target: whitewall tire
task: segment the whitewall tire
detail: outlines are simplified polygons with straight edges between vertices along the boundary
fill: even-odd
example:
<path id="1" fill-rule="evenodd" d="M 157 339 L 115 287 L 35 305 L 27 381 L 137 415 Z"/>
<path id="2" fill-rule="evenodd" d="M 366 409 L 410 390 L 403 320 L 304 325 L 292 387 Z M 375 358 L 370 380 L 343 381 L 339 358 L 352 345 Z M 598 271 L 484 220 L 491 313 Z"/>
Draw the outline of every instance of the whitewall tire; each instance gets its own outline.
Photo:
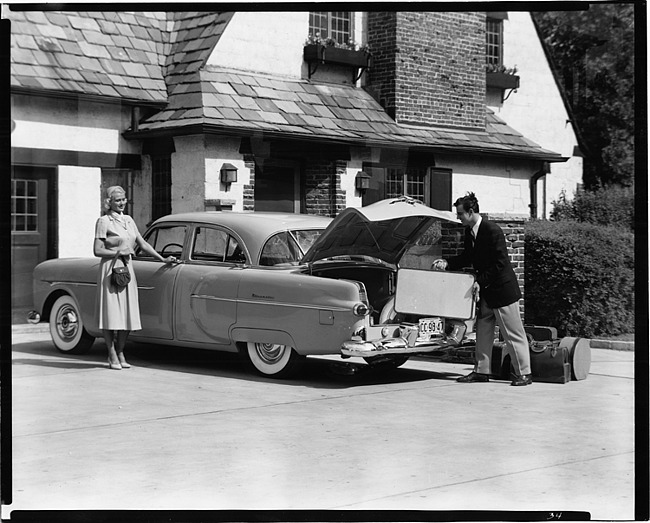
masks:
<path id="1" fill-rule="evenodd" d="M 61 352 L 73 354 L 83 354 L 88 352 L 96 339 L 85 330 L 82 318 L 76 301 L 70 295 L 63 295 L 56 299 L 49 316 L 49 324 L 51 337 L 57 349 Z"/>

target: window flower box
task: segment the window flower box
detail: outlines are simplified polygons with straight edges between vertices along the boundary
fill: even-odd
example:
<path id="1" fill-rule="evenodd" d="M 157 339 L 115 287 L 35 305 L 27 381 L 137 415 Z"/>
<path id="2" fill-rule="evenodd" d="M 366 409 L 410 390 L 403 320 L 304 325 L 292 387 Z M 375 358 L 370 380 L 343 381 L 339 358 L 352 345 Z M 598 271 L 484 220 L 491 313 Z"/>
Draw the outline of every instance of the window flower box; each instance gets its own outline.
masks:
<path id="1" fill-rule="evenodd" d="M 317 44 L 309 44 L 304 46 L 304 60 L 309 63 L 317 62 L 327 64 L 332 64 L 345 65 L 357 68 L 368 68 L 370 60 L 370 54 L 363 50 L 357 50 L 331 46 L 325 46 Z"/>
<path id="2" fill-rule="evenodd" d="M 520 77 L 516 75 L 502 72 L 486 72 L 486 83 L 487 87 L 491 87 L 503 89 L 515 89 L 519 88 L 520 84 Z"/>

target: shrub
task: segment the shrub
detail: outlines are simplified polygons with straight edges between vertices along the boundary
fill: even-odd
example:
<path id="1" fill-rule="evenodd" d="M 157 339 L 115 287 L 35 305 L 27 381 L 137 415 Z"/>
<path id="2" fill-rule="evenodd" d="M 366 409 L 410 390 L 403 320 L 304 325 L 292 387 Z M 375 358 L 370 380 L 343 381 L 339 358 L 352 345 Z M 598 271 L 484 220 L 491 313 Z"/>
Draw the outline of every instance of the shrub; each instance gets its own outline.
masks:
<path id="1" fill-rule="evenodd" d="M 559 335 L 589 337 L 634 332 L 634 234 L 620 228 L 608 227 L 568 220 L 558 222 L 534 221 L 527 223 L 525 233 L 525 306 L 526 324 L 556 326 Z"/>
<path id="2" fill-rule="evenodd" d="M 590 191 L 579 190 L 575 193 L 573 200 L 567 200 L 564 190 L 560 195 L 558 200 L 552 202 L 553 208 L 550 215 L 551 219 L 556 221 L 571 220 L 609 226 L 618 226 L 634 232 L 634 214 L 635 204 L 633 187 L 609 186 Z"/>

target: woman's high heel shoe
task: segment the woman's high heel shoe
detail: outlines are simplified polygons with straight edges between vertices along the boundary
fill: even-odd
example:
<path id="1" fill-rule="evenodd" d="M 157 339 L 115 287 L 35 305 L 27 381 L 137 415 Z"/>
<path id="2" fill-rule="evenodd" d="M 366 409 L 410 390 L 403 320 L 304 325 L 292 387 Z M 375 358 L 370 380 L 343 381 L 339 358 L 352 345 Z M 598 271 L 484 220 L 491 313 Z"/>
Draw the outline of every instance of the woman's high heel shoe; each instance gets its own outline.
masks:
<path id="1" fill-rule="evenodd" d="M 108 359 L 108 364 L 110 369 L 116 370 L 120 370 L 122 369 L 122 365 L 119 363 L 113 363 L 109 360 Z"/>
<path id="2" fill-rule="evenodd" d="M 118 355 L 119 362 L 121 366 L 121 368 L 125 368 L 126 369 L 131 368 L 131 365 L 126 361 L 124 356 L 122 356 Z"/>

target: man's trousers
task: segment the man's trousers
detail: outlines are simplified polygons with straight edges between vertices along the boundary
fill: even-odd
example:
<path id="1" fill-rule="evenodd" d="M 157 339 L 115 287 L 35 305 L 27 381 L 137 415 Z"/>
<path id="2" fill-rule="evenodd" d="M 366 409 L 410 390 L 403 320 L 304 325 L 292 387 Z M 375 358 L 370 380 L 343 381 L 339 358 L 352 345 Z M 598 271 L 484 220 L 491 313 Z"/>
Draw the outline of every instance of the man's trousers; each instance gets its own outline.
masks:
<path id="1" fill-rule="evenodd" d="M 479 312 L 477 322 L 477 335 L 475 372 L 483 374 L 491 374 L 491 358 L 495 335 L 495 325 L 498 325 L 511 358 L 512 364 L 518 376 L 531 374 L 529 346 L 519 310 L 518 301 L 506 306 L 493 309 L 488 306 L 484 300 L 480 300 Z"/>

